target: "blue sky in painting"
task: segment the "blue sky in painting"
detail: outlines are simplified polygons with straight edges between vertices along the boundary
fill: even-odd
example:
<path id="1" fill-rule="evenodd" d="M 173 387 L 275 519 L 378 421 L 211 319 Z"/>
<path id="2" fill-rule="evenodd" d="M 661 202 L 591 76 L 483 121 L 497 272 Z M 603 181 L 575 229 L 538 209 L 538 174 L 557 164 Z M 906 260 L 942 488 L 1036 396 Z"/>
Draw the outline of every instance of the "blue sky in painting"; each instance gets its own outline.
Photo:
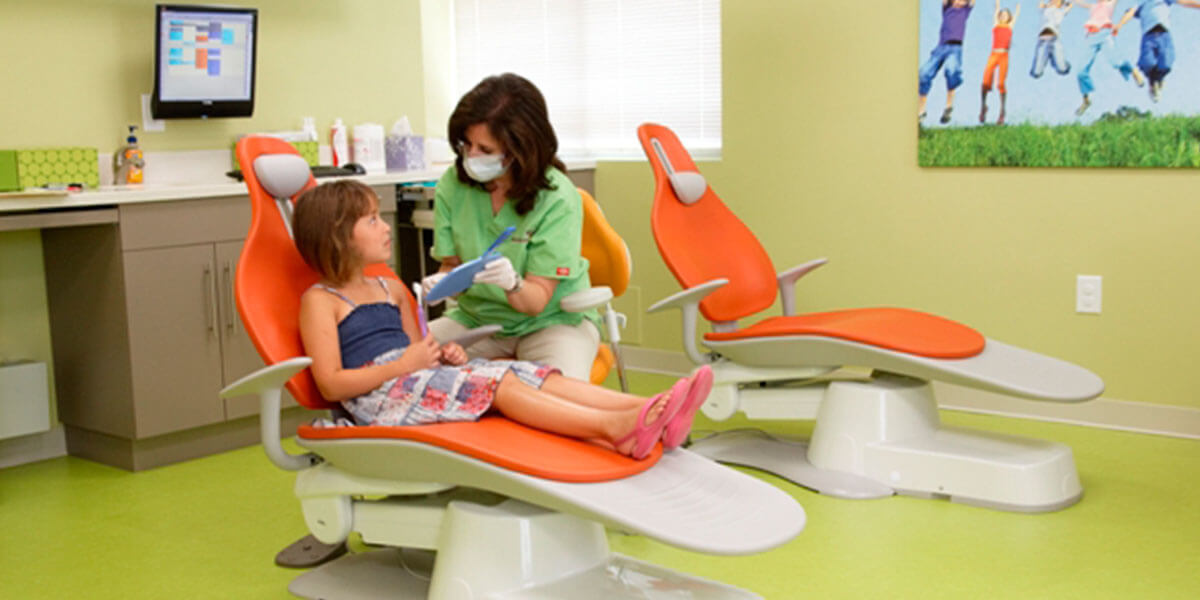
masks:
<path id="1" fill-rule="evenodd" d="M 1049 125 L 1092 122 L 1102 114 L 1126 105 L 1158 115 L 1175 114 L 1200 115 L 1200 10 L 1177 5 L 1171 7 L 1170 22 L 1176 57 L 1172 72 L 1166 77 L 1161 100 L 1156 104 L 1151 101 L 1146 87 L 1136 87 L 1132 81 L 1125 81 L 1101 54 L 1091 71 L 1097 89 L 1091 94 L 1092 105 L 1081 118 L 1074 114 L 1082 99 L 1076 75 L 1086 59 L 1083 24 L 1088 18 L 1088 8 L 1075 6 L 1066 17 L 1059 31 L 1072 69 L 1067 75 L 1059 75 L 1048 65 L 1042 79 L 1035 79 L 1029 75 L 1042 16 L 1036 0 L 1021 0 L 1021 15 L 1014 28 L 1007 83 L 1008 95 L 1006 123 L 1027 123 Z M 963 83 L 957 90 L 951 126 L 977 125 L 980 106 L 980 87 L 991 47 L 995 0 L 978 0 L 968 20 L 963 49 Z M 920 29 L 919 56 L 913 76 L 937 44 L 941 20 L 941 0 L 920 0 Z M 1116 40 L 1116 55 L 1136 65 L 1140 46 L 1141 24 L 1135 16 L 1120 32 Z M 936 126 L 944 105 L 946 92 L 944 74 L 939 72 L 930 91 L 924 126 Z M 994 89 L 989 96 L 988 123 L 994 123 L 999 105 L 998 94 Z M 1114 21 L 1138 3 L 1134 0 L 1118 0 Z M 1001 7 L 1012 10 L 1017 3 L 1013 0 L 1001 0 Z"/>

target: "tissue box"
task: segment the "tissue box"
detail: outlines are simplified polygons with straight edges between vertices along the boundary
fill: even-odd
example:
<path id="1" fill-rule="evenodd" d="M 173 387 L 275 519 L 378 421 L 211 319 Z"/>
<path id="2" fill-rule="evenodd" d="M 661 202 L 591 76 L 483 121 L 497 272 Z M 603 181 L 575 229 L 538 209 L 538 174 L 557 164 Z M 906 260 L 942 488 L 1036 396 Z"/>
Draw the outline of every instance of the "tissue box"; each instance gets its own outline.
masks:
<path id="1" fill-rule="evenodd" d="M 420 170 L 425 168 L 424 151 L 424 141 L 422 136 L 408 135 L 410 136 L 388 135 L 385 139 L 385 154 L 387 171 L 401 171 Z"/>
<path id="2" fill-rule="evenodd" d="M 13 191 L 50 184 L 63 184 L 80 183 L 89 188 L 97 188 L 99 184 L 99 175 L 98 152 L 96 148 L 78 147 L 49 147 L 15 150 L 0 150 L 0 191 Z"/>

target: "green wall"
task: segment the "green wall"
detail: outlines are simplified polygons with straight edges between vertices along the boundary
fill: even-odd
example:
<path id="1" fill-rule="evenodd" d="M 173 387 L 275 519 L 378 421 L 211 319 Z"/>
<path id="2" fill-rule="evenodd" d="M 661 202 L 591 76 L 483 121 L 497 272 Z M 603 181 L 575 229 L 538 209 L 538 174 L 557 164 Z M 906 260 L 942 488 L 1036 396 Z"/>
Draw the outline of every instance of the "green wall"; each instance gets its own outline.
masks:
<path id="1" fill-rule="evenodd" d="M 875 305 L 912 306 L 964 321 L 996 339 L 1080 363 L 1105 377 L 1111 398 L 1200 408 L 1200 398 L 1179 375 L 1200 352 L 1197 269 L 1200 201 L 1190 196 L 1197 176 L 1191 171 L 966 169 L 920 169 L 916 165 L 917 8 L 905 2 L 831 3 L 746 0 L 723 4 L 724 159 L 700 164 L 713 187 L 761 238 L 781 269 L 821 255 L 832 261 L 799 283 L 801 311 Z M 255 118 L 169 123 L 167 132 L 142 136 L 148 150 L 224 148 L 237 132 L 297 128 L 301 116 L 315 115 L 323 135 L 333 117 L 386 122 L 404 113 L 419 130 L 425 121 L 418 0 L 341 0 L 335 3 L 265 0 L 255 3 L 261 10 L 259 102 Z M 3 0 L 0 46 L 5 56 L 41 56 L 36 60 L 3 60 L 0 73 L 22 93 L 8 94 L 0 147 L 84 143 L 110 152 L 121 139 L 123 123 L 140 121 L 137 95 L 150 89 L 152 0 L 62 1 L 35 3 Z M 647 222 L 654 185 L 645 162 L 602 163 L 597 172 L 600 200 L 636 258 L 634 280 L 646 305 L 679 289 L 657 255 Z M 44 292 L 24 284 L 41 273 L 38 236 L 21 232 L 0 234 L 0 355 L 49 359 Z M 644 315 L 642 341 L 647 347 L 680 350 L 678 314 Z M 1104 276 L 1104 314 L 1074 314 L 1074 276 L 1081 273 Z"/>
<path id="2" fill-rule="evenodd" d="M 724 159 L 699 165 L 718 194 L 755 231 L 781 270 L 817 256 L 830 257 L 830 263 L 799 282 L 799 309 L 805 311 L 876 305 L 910 306 L 964 321 L 993 338 L 1085 365 L 1105 378 L 1108 398 L 1200 408 L 1200 397 L 1181 376 L 1200 353 L 1199 268 L 1200 198 L 1196 197 L 1197 174 L 1191 171 L 1067 169 L 923 169 L 916 167 L 917 6 L 912 2 L 776 2 L 755 0 L 723 3 Z M 596 187 L 611 219 L 629 243 L 635 260 L 634 285 L 641 286 L 646 305 L 680 289 L 658 256 L 647 223 L 654 182 L 645 162 L 601 164 Z M 642 340 L 646 346 L 679 350 L 679 312 L 643 316 Z M 1081 315 L 1074 312 L 1075 274 L 1103 275 L 1103 314 Z M 978 85 L 979 74 L 966 73 L 965 90 Z"/>
<path id="3" fill-rule="evenodd" d="M 300 129 L 302 116 L 313 116 L 323 136 L 334 119 L 341 116 L 348 125 L 372 120 L 387 125 L 404 113 L 418 129 L 425 123 L 421 74 L 420 12 L 418 0 L 236 0 L 219 4 L 259 8 L 258 53 L 255 114 L 251 118 L 167 121 L 166 132 L 138 135 L 146 150 L 225 149 L 238 134 L 260 131 Z M 0 145 L 11 148 L 44 145 L 88 145 L 110 153 L 124 141 L 126 124 L 141 125 L 140 94 L 153 90 L 154 0 L 58 0 L 35 2 L 0 0 L 4 15 L 0 22 L 0 51 L 6 58 L 0 68 L 8 94 Z"/>
<path id="4" fill-rule="evenodd" d="M 372 120 L 387 125 L 405 113 L 419 132 L 424 122 L 419 0 L 255 0 L 224 3 L 258 7 L 260 15 L 256 112 L 254 118 L 168 121 L 165 132 L 138 134 L 145 150 L 226 149 L 239 133 L 299 129 L 303 116 L 313 116 L 323 137 L 334 118 L 342 117 L 348 125 Z M 154 0 L 57 0 L 38 2 L 0 0 L 0 80 L 5 81 L 0 148 L 64 145 L 94 146 L 106 154 L 124 142 L 125 124 L 141 124 L 140 95 L 153 89 Z M 39 235 L 36 231 L 0 232 L 0 357 L 50 361 L 50 343 Z"/>

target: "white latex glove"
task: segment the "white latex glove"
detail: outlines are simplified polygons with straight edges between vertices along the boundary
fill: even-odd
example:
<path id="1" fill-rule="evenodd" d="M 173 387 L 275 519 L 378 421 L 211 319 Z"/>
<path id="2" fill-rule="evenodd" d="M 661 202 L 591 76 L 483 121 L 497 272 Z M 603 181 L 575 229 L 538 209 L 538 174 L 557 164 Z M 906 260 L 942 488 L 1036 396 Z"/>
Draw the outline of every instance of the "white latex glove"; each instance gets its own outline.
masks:
<path id="1" fill-rule="evenodd" d="M 444 278 L 448 274 L 444 272 L 437 272 L 426 277 L 421 281 L 422 291 L 422 297 L 427 298 L 434 286 Z M 429 304 L 435 305 L 445 300 L 445 298 L 442 298 Z"/>
<path id="2" fill-rule="evenodd" d="M 486 283 L 495 285 L 507 292 L 515 291 L 518 287 L 521 277 L 516 273 L 510 260 L 503 256 L 486 264 L 485 268 L 474 276 L 473 283 Z"/>

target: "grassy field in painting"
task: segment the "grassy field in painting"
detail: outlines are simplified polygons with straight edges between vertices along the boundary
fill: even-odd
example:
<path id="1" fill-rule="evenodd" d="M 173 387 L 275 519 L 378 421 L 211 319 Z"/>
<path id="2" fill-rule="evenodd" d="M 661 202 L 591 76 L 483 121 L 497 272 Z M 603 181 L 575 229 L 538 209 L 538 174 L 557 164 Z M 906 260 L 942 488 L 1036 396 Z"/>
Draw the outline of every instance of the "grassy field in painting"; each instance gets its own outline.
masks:
<path id="1" fill-rule="evenodd" d="M 1200 117 L 1165 116 L 1153 117 L 1135 110 L 1122 108 L 1115 113 L 1107 113 L 1093 124 L 1050 126 L 1024 125 L 989 126 L 959 128 L 920 128 L 918 144 L 918 159 L 920 166 L 1116 167 L 1200 167 Z"/>

